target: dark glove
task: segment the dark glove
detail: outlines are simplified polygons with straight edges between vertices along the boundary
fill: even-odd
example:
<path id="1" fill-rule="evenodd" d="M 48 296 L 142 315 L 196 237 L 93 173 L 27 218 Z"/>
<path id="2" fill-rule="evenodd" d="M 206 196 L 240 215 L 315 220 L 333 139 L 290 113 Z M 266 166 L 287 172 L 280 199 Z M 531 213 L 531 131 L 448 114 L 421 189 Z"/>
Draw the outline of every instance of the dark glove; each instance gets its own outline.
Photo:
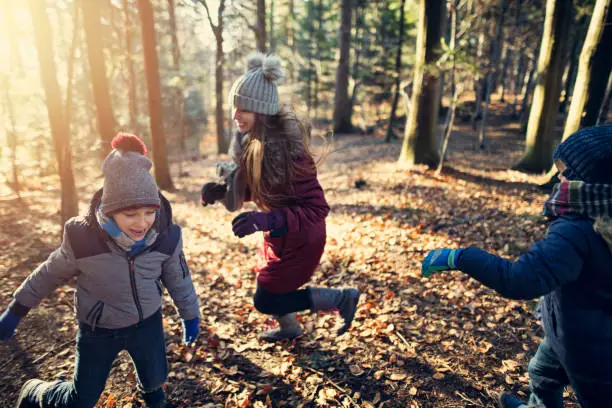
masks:
<path id="1" fill-rule="evenodd" d="M 253 234 L 257 231 L 274 231 L 276 236 L 279 236 L 278 232 L 282 231 L 286 232 L 285 223 L 285 217 L 283 212 L 279 210 L 275 210 L 268 213 L 254 211 L 244 212 L 235 217 L 232 222 L 232 229 L 235 235 L 241 238 L 247 235 Z"/>
<path id="2" fill-rule="evenodd" d="M 464 248 L 456 249 L 440 248 L 435 250 L 430 251 L 423 261 L 422 264 L 421 272 L 424 277 L 429 277 L 432 273 L 441 271 L 457 269 L 456 262 L 460 254 Z"/>
<path id="3" fill-rule="evenodd" d="M 20 321 L 21 317 L 15 314 L 8 309 L 0 316 L 0 340 L 7 340 L 11 338 L 14 334 L 16 328 Z"/>
<path id="4" fill-rule="evenodd" d="M 183 332 L 183 344 L 190 344 L 194 342 L 198 336 L 199 332 L 199 318 L 198 317 L 188 320 L 182 320 Z"/>
<path id="5" fill-rule="evenodd" d="M 210 182 L 203 185 L 201 192 L 201 203 L 204 207 L 209 204 L 214 204 L 215 202 L 224 198 L 227 191 L 227 187 L 226 185 L 213 182 Z"/>

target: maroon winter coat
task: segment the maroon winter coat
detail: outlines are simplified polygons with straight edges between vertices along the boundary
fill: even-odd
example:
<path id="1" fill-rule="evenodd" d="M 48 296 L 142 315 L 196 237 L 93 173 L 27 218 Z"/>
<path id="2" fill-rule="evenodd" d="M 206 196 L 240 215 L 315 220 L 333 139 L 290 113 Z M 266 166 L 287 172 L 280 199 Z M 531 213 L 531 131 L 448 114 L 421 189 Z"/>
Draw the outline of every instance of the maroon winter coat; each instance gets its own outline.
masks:
<path id="1" fill-rule="evenodd" d="M 264 289 L 273 293 L 287 293 L 295 290 L 309 281 L 318 265 L 324 250 L 326 239 L 326 229 L 325 218 L 328 214 L 330 209 L 325 199 L 323 190 L 317 179 L 316 169 L 309 174 L 299 177 L 293 182 L 294 194 L 295 198 L 290 205 L 280 209 L 285 213 L 287 233 L 280 237 L 271 237 L 269 231 L 265 233 L 264 238 L 263 255 L 265 264 L 257 269 L 257 282 Z M 313 165 L 311 157 L 303 157 L 303 161 Z"/>

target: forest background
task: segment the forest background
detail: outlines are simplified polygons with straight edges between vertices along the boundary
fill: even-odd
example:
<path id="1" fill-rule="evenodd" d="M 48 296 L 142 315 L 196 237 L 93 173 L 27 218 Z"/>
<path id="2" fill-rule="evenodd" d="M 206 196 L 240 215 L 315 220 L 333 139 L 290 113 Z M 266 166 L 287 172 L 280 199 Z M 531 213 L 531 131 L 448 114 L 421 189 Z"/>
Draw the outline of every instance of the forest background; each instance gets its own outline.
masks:
<path id="1" fill-rule="evenodd" d="M 612 30 L 610 0 L 447 0 L 309 0 L 72 0 L 0 1 L 0 6 L 0 117 L 0 243 L 6 248 L 0 259 L 1 300 L 7 305 L 18 283 L 59 243 L 62 221 L 85 210 L 90 195 L 101 185 L 100 164 L 118 130 L 140 134 L 149 146 L 157 182 L 175 204 L 177 221 L 185 228 L 187 255 L 203 304 L 205 334 L 195 351 L 180 347 L 178 320 L 167 304 L 172 397 L 184 406 L 491 406 L 495 393 L 506 387 L 525 394 L 527 362 L 542 333 L 531 311 L 532 303 L 503 300 L 463 276 L 452 274 L 426 281 L 418 277 L 418 264 L 429 247 L 476 244 L 512 259 L 542 235 L 545 226 L 538 212 L 555 177 L 550 157 L 557 143 L 580 127 L 610 122 Z M 214 178 L 214 162 L 225 159 L 232 126 L 227 96 L 231 82 L 245 71 L 244 58 L 254 50 L 279 54 L 287 75 L 281 86 L 281 98 L 313 125 L 313 135 L 326 137 L 328 146 L 317 142 L 319 153 L 328 152 L 319 174 L 331 205 L 330 236 L 316 283 L 357 284 L 366 296 L 352 333 L 337 342 L 327 332 L 331 317 L 303 316 L 303 322 L 315 332 L 299 342 L 274 346 L 257 344 L 254 335 L 269 322 L 251 307 L 256 239 L 236 240 L 228 226 L 232 216 L 218 208 L 198 209 L 199 186 Z M 27 318 L 15 340 L 0 346 L 0 405 L 9 406 L 22 382 L 33 374 L 52 378 L 72 372 L 74 327 L 70 284 L 64 286 Z M 115 366 L 100 406 L 140 406 L 125 355 Z"/>

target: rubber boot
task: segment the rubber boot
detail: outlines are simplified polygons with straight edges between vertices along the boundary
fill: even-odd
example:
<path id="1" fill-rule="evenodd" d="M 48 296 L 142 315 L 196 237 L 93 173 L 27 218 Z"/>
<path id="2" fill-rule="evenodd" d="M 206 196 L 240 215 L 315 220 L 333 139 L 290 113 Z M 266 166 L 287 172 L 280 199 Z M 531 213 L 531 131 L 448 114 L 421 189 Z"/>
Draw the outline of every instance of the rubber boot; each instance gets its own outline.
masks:
<path id="1" fill-rule="evenodd" d="M 297 321 L 295 312 L 280 316 L 275 314 L 274 318 L 279 322 L 279 328 L 272 330 L 263 332 L 259 334 L 258 339 L 273 342 L 285 339 L 293 339 L 303 334 L 302 328 L 299 322 Z"/>
<path id="2" fill-rule="evenodd" d="M 338 309 L 344 321 L 337 326 L 337 334 L 340 335 L 346 332 L 351 326 L 358 304 L 360 293 L 357 289 L 353 288 L 336 289 L 326 288 L 310 287 L 310 293 L 312 308 L 313 311 Z"/>

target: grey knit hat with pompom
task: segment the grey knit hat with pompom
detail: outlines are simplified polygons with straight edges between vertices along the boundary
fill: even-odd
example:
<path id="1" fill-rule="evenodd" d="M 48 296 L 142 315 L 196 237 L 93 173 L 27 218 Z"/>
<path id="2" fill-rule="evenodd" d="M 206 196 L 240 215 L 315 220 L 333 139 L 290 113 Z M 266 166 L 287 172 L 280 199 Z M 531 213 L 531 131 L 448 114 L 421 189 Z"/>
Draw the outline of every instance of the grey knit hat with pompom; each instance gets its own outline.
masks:
<path id="1" fill-rule="evenodd" d="M 278 56 L 272 55 L 267 56 L 259 52 L 249 54 L 247 61 L 247 71 L 244 75 L 234 82 L 231 89 L 229 98 L 230 106 L 243 110 L 268 115 L 276 115 L 279 110 L 277 82 L 283 77 L 283 72 L 280 66 L 280 60 Z"/>

